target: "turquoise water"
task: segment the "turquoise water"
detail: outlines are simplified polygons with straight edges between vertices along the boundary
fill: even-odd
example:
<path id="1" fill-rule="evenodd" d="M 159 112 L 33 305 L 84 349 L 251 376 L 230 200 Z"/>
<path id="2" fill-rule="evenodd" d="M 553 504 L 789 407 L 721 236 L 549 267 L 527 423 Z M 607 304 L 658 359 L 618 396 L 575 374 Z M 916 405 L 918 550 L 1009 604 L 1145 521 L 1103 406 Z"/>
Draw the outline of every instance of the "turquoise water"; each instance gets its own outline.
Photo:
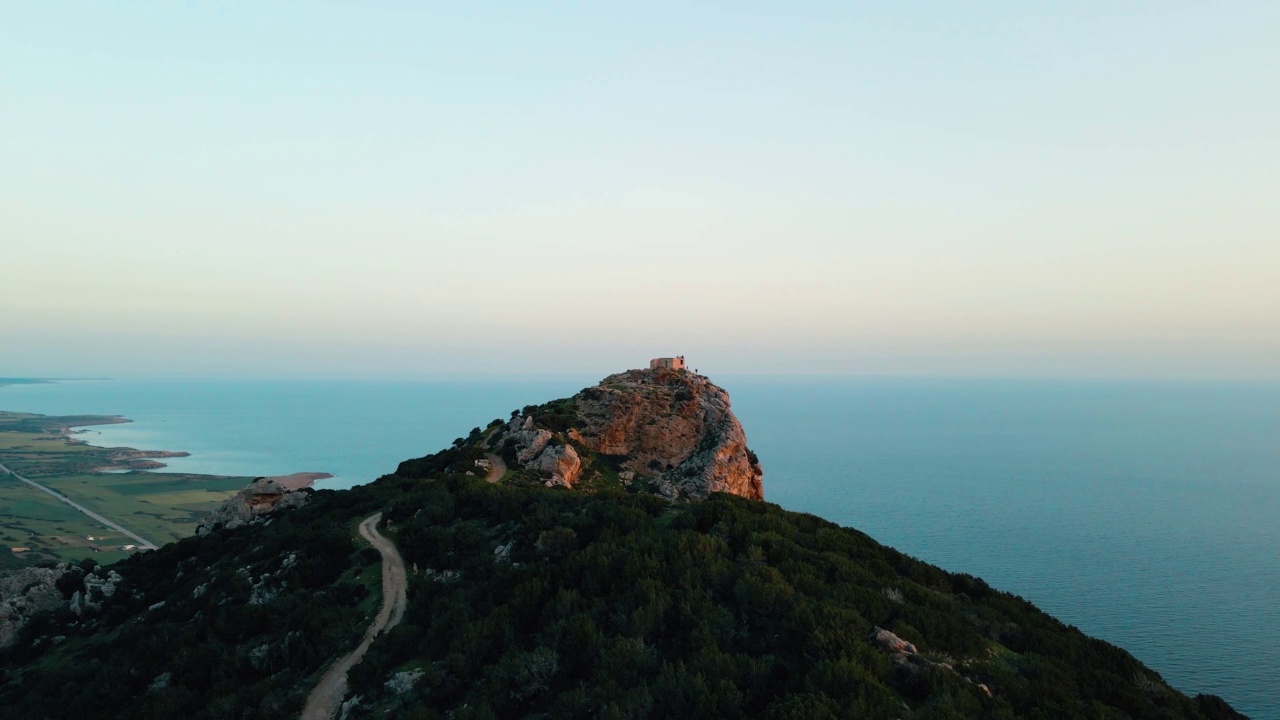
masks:
<path id="1" fill-rule="evenodd" d="M 592 382 L 590 378 L 542 380 L 505 380 L 431 383 L 324 381 L 142 381 L 136 380 L 88 381 L 0 388 L 0 409 L 55 414 L 119 414 L 134 420 L 131 424 L 92 427 L 80 437 L 94 444 L 191 452 L 191 457 L 165 460 L 170 469 L 188 472 L 252 476 L 308 471 L 329 472 L 336 478 L 318 483 L 317 487 L 346 488 L 394 471 L 400 461 L 437 451 L 468 431 L 497 417 L 507 418 L 513 408 L 575 393 Z"/>
<path id="2" fill-rule="evenodd" d="M 1064 621 L 1125 648 L 1182 690 L 1219 694 L 1252 717 L 1280 719 L 1280 386 L 1078 382 L 717 378 L 730 391 L 737 412 L 764 466 L 766 499 L 860 529 L 887 544 L 950 570 L 972 573 L 1034 602 Z M 193 452 L 170 467 L 187 471 L 255 475 L 319 469 L 337 475 L 323 486 L 346 487 L 392 471 L 400 460 L 431 452 L 516 407 L 574 393 L 598 377 L 442 382 L 164 381 L 83 382 L 0 388 L 0 408 L 55 414 L 123 414 L 136 423 L 93 429 L 85 438 L 96 443 Z"/>

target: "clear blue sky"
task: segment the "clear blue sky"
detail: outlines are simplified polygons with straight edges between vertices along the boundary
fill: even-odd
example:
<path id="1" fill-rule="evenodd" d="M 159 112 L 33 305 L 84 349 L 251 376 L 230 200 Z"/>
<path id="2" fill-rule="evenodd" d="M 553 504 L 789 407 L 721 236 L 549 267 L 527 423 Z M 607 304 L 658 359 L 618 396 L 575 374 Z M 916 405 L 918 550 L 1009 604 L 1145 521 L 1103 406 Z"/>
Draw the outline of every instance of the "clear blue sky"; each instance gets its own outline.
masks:
<path id="1" fill-rule="evenodd" d="M 0 375 L 427 375 L 437 373 L 606 372 L 681 352 L 705 372 L 1280 378 L 1280 2 L 1076 2 L 874 3 L 375 3 L 7 3 L 0 24 Z"/>

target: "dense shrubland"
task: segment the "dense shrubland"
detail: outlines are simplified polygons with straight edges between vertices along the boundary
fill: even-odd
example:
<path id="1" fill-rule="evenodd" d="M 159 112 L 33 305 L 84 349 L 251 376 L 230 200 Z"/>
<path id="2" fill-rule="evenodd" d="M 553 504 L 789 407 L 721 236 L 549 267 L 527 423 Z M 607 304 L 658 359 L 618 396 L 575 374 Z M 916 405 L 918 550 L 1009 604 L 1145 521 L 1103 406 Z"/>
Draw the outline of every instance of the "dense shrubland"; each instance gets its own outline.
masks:
<path id="1" fill-rule="evenodd" d="M 643 493 L 608 490 L 592 493 L 484 483 L 470 476 L 484 431 L 477 429 L 444 452 L 403 463 L 396 474 L 352 491 L 314 493 L 311 503 L 266 525 L 188 539 L 118 564 L 126 583 L 95 617 L 48 616 L 28 627 L 19 648 L 1 659 L 0 704 L 8 718 L 119 717 L 264 718 L 294 716 L 323 665 L 354 645 L 377 603 L 377 555 L 353 540 L 357 520 L 379 511 L 411 570 L 405 622 L 378 639 L 349 679 L 365 713 L 411 718 L 601 717 L 940 718 L 1228 718 L 1236 715 L 1217 697 L 1186 698 L 1115 646 L 1092 639 L 974 577 L 944 572 L 819 518 L 728 495 L 679 506 Z M 872 637 L 878 627 L 915 646 L 910 656 L 894 656 Z M 415 679 L 392 690 L 386 682 L 402 672 Z"/>
<path id="2" fill-rule="evenodd" d="M 24 638 L 0 659 L 0 704 L 5 718 L 89 718 L 94 717 L 189 718 L 286 717 L 299 711 L 309 677 L 360 639 L 369 609 L 377 605 L 378 553 L 357 547 L 345 514 L 364 512 L 369 506 L 334 493 L 317 493 L 307 511 L 284 514 L 265 528 L 252 527 L 184 539 L 153 552 L 136 555 L 113 566 L 125 579 L 112 598 L 104 600 L 101 611 L 78 617 L 67 611 L 39 618 L 24 630 Z M 66 596 L 81 588 L 74 584 L 83 574 L 59 585 Z"/>
<path id="3" fill-rule="evenodd" d="M 1019 598 L 993 590 L 978 578 L 944 572 L 821 519 L 728 495 L 689 505 L 673 505 L 644 494 L 583 494 L 485 485 L 469 479 L 448 477 L 432 482 L 399 481 L 403 492 L 387 511 L 406 561 L 425 571 L 414 577 L 406 623 L 376 644 L 351 680 L 367 703 L 414 717 L 661 717 L 1152 717 L 1233 717 L 1219 700 L 1180 696 L 1124 651 L 1063 625 Z M 904 667 L 869 639 L 877 626 L 915 644 L 928 663 Z M 417 668 L 424 672 L 413 691 L 395 696 L 382 688 L 388 675 Z"/>

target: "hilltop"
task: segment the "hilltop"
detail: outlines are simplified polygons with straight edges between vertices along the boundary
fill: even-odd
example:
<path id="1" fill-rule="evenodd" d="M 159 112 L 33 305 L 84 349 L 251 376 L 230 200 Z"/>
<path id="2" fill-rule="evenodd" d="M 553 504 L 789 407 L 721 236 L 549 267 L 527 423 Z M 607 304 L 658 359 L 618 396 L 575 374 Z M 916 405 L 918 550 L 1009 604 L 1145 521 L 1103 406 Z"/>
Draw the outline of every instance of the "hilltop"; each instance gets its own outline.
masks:
<path id="1" fill-rule="evenodd" d="M 509 421 L 491 423 L 481 445 L 487 461 L 513 471 L 495 481 L 594 490 L 609 488 L 650 492 L 674 500 L 701 500 L 718 491 L 758 500 L 763 498 L 762 470 L 755 454 L 747 447 L 745 432 L 730 408 L 729 394 L 705 377 L 688 371 L 659 368 L 614 374 L 571 397 L 514 411 Z M 397 473 L 411 478 L 434 467 L 424 459 L 402 463 Z"/>
<path id="2" fill-rule="evenodd" d="M 306 500 L 273 505 L 249 524 L 214 529 L 106 567 L 70 566 L 40 588 L 52 607 L 22 626 L 0 661 L 0 704 L 16 717 L 295 718 L 326 667 L 356 646 L 381 603 L 379 553 L 359 539 L 358 526 L 380 513 L 379 533 L 393 541 L 406 567 L 407 589 L 402 621 L 375 639 L 349 676 L 348 717 L 872 718 L 1239 718 L 1219 697 L 1183 695 L 1123 650 L 1094 639 L 972 576 L 949 573 L 885 547 L 860 532 L 762 501 L 763 476 L 721 389 L 692 373 L 661 369 L 617 374 L 569 399 L 524 408 L 364 486 L 342 491 L 297 490 Z"/>

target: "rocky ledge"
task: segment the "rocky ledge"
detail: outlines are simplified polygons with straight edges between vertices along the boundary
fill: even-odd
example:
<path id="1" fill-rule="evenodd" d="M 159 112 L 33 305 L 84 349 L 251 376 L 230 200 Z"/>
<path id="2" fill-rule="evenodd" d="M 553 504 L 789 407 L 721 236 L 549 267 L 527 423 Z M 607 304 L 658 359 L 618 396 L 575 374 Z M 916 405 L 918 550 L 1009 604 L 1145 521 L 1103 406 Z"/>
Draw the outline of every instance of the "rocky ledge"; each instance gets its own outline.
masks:
<path id="1" fill-rule="evenodd" d="M 567 399 L 524 409 L 491 433 L 487 444 L 514 469 L 534 470 L 548 477 L 545 484 L 573 487 L 591 470 L 592 460 L 615 470 L 625 484 L 641 482 L 654 492 L 674 500 L 698 500 L 720 491 L 758 500 L 763 499 L 762 470 L 755 454 L 749 450 L 742 426 L 732 412 L 728 393 L 705 377 L 685 370 L 651 369 L 617 373 Z"/>
<path id="2" fill-rule="evenodd" d="M 246 525 L 265 522 L 267 516 L 274 512 L 301 506 L 307 501 L 309 494 L 303 491 L 316 480 L 333 477 L 326 473 L 308 473 L 256 478 L 251 483 L 206 516 L 196 527 L 196 534 L 201 537 L 221 528 L 232 529 Z"/>

